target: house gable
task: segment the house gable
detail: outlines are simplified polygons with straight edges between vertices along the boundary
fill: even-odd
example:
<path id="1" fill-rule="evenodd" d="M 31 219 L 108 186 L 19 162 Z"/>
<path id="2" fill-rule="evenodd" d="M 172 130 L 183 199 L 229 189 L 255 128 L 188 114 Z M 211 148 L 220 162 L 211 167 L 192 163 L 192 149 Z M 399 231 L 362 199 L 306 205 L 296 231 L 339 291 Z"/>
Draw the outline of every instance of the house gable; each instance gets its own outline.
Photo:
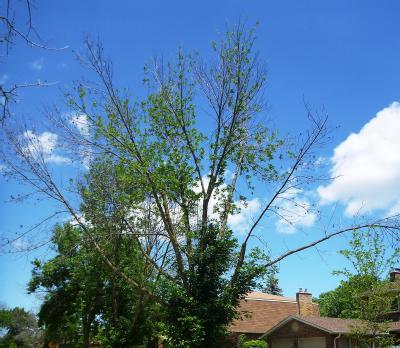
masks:
<path id="1" fill-rule="evenodd" d="M 313 325 L 297 317 L 291 316 L 284 320 L 279 323 L 261 336 L 260 338 L 276 339 L 281 338 L 294 338 L 317 337 L 328 336 L 334 332 L 329 331 L 324 328 Z"/>

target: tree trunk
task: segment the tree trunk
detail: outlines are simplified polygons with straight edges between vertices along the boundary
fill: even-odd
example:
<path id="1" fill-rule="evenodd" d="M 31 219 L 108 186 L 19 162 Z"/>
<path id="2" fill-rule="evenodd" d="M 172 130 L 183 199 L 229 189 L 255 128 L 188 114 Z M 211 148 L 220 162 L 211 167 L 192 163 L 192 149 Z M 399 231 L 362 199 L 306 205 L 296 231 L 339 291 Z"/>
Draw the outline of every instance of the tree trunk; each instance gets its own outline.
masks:
<path id="1" fill-rule="evenodd" d="M 83 320 L 83 348 L 89 348 L 90 346 L 90 322 L 87 317 L 88 316 L 84 315 Z"/>

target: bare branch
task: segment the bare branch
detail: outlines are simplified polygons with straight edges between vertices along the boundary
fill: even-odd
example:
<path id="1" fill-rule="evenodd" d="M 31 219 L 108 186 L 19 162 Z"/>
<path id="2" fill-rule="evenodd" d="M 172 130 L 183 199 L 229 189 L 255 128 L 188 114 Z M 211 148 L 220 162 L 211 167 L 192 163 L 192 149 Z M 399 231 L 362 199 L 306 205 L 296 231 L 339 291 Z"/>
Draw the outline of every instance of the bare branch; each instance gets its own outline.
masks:
<path id="1" fill-rule="evenodd" d="M 399 221 L 400 215 L 396 215 L 391 217 L 380 220 L 374 222 L 361 225 L 357 225 L 347 228 L 338 230 L 327 234 L 323 237 L 310 243 L 294 249 L 290 250 L 269 262 L 264 267 L 269 267 L 292 255 L 316 246 L 336 236 L 343 234 L 347 232 L 356 231 L 361 231 L 365 229 L 369 229 L 374 228 L 381 229 L 387 232 L 396 232 L 396 234 L 391 234 L 399 243 L 400 239 L 400 219 Z"/>

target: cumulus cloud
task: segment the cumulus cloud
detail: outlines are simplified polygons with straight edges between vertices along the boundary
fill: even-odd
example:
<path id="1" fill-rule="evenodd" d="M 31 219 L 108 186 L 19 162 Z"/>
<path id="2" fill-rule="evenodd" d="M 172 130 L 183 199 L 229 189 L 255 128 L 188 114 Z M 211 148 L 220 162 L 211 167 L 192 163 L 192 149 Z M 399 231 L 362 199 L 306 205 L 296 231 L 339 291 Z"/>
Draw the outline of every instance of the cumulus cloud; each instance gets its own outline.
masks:
<path id="1" fill-rule="evenodd" d="M 278 232 L 285 234 L 294 234 L 299 228 L 308 227 L 313 225 L 317 217 L 307 196 L 302 190 L 296 189 L 291 189 L 279 198 L 275 210 L 279 215 L 275 225 Z"/>
<path id="2" fill-rule="evenodd" d="M 30 63 L 30 66 L 33 70 L 40 71 L 43 69 L 44 63 L 44 59 L 42 58 L 40 58 Z"/>
<path id="3" fill-rule="evenodd" d="M 393 214 L 400 212 L 400 103 L 396 102 L 378 112 L 376 116 L 363 126 L 359 132 L 350 134 L 344 141 L 335 148 L 333 157 L 331 159 L 331 174 L 334 178 L 332 182 L 325 186 L 320 186 L 317 190 L 322 203 L 340 202 L 346 206 L 346 214 L 350 216 L 359 213 L 370 213 L 374 211 L 382 211 Z"/>
<path id="4" fill-rule="evenodd" d="M 240 209 L 239 213 L 228 216 L 228 226 L 235 232 L 239 234 L 243 234 L 249 231 L 254 222 L 254 219 L 260 211 L 262 206 L 262 203 L 258 197 L 253 199 L 246 202 L 248 203 L 240 202 L 236 202 L 236 207 Z"/>
<path id="5" fill-rule="evenodd" d="M 70 123 L 75 126 L 78 130 L 84 137 L 88 137 L 89 135 L 89 128 L 88 119 L 86 114 L 74 114 L 76 115 L 72 115 L 70 119 Z"/>
<path id="6" fill-rule="evenodd" d="M 22 238 L 19 238 L 15 240 L 11 243 L 12 248 L 16 251 L 26 251 L 29 247 L 29 243 Z"/>
<path id="7" fill-rule="evenodd" d="M 229 215 L 227 223 L 234 233 L 239 234 L 243 234 L 247 232 L 251 227 L 253 223 L 255 218 L 258 217 L 258 213 L 261 211 L 262 206 L 262 202 L 258 197 L 249 200 L 245 203 L 239 200 L 234 202 L 237 209 L 235 214 Z M 224 195 L 227 184 L 222 184 L 218 193 L 212 196 L 209 203 L 210 219 L 219 219 L 219 214 L 215 212 L 215 208 L 222 203 L 226 196 Z M 206 191 L 209 184 L 209 179 L 206 175 L 202 179 Z M 194 190 L 198 193 L 202 192 L 201 191 L 201 187 L 199 182 Z M 227 176 L 231 178 L 232 174 L 230 171 Z M 197 220 L 196 216 L 193 221 Z"/>
<path id="8" fill-rule="evenodd" d="M 306 227 L 313 225 L 317 217 L 310 202 L 308 194 L 298 189 L 292 189 L 281 195 L 276 204 L 275 209 L 279 214 L 275 224 L 278 232 L 286 234 L 294 234 L 299 228 Z M 255 197 L 245 202 L 238 200 L 234 202 L 236 208 L 236 213 L 229 215 L 227 223 L 234 233 L 241 235 L 245 234 L 250 229 L 267 203 L 267 201 L 259 197 Z M 211 219 L 218 219 L 219 215 L 213 210 L 224 201 L 224 193 L 226 188 L 226 184 L 221 185 L 219 193 L 215 195 L 210 199 L 209 206 Z M 206 191 L 209 183 L 209 177 L 203 177 L 203 181 Z M 200 183 L 195 187 L 195 192 L 201 193 Z"/>
<path id="9" fill-rule="evenodd" d="M 81 213 L 77 213 L 76 216 L 76 218 L 71 215 L 69 215 L 63 220 L 68 223 L 69 223 L 74 226 L 78 227 L 82 224 L 89 227 L 93 226 L 91 222 L 85 218 L 83 214 Z"/>
<path id="10" fill-rule="evenodd" d="M 73 125 L 85 139 L 88 139 L 90 134 L 88 118 L 86 114 L 76 114 L 72 113 L 70 114 L 66 114 L 69 123 Z M 79 146 L 78 150 L 81 158 L 81 162 L 84 168 L 88 169 L 90 165 L 91 158 L 92 156 L 91 151 L 89 146 Z"/>
<path id="11" fill-rule="evenodd" d="M 71 163 L 70 159 L 61 155 L 55 153 L 57 149 L 58 143 L 58 135 L 47 131 L 40 134 L 36 134 L 30 130 L 26 130 L 22 135 L 26 144 L 23 150 L 27 155 L 35 157 L 43 156 L 44 161 L 48 163 L 63 164 L 67 164 Z"/>

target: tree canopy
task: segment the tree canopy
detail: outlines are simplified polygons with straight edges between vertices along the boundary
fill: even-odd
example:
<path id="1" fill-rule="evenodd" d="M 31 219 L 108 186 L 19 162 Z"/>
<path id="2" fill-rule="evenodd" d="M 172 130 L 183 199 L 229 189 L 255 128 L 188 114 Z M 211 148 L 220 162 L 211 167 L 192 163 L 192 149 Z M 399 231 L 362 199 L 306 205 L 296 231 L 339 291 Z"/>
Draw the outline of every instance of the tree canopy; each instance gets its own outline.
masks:
<path id="1" fill-rule="evenodd" d="M 98 256 L 85 241 L 80 228 L 67 224 L 56 227 L 52 239 L 55 248 L 56 256 L 45 262 L 35 260 L 31 280 L 28 287 L 28 291 L 40 294 L 45 293 L 39 313 L 39 325 L 44 326 L 45 343 L 56 342 L 62 346 L 75 347 L 89 347 L 91 342 L 99 342 L 108 347 L 132 346 L 154 341 L 156 331 L 155 326 L 159 321 L 160 314 L 154 304 L 147 297 L 131 288 L 109 271 Z M 143 260 L 134 256 L 139 254 L 135 247 L 135 241 L 120 236 L 109 246 L 114 261 L 128 272 L 145 281 L 144 277 L 151 276 L 143 270 Z"/>
<path id="2" fill-rule="evenodd" d="M 388 278 L 389 271 L 396 265 L 399 259 L 400 248 L 388 248 L 381 236 L 372 229 L 362 235 L 354 231 L 350 244 L 350 248 L 339 252 L 349 261 L 352 267 L 333 272 L 339 275 L 343 275 L 347 278 L 341 281 L 339 286 L 334 290 L 321 294 L 318 300 L 320 307 L 321 315 L 331 317 L 362 319 L 363 324 L 354 328 L 352 334 L 358 341 L 383 347 L 391 347 L 396 341 L 389 333 L 390 324 L 386 317 L 393 309 L 397 309 L 400 298 L 400 282 L 391 282 Z"/>
<path id="3" fill-rule="evenodd" d="M 341 281 L 338 287 L 331 291 L 321 294 L 318 301 L 320 306 L 321 315 L 330 317 L 349 318 L 363 318 L 364 306 L 367 305 L 365 294 L 375 289 L 378 294 L 390 283 L 388 278 L 390 270 L 398 263 L 400 250 L 397 246 L 393 249 L 387 246 L 382 237 L 377 231 L 371 230 L 362 234 L 354 232 L 350 244 L 350 248 L 339 252 L 348 260 L 351 267 L 335 271 L 334 274 L 346 277 Z"/>
<path id="4" fill-rule="evenodd" d="M 0 347 L 4 348 L 13 347 L 23 348 L 32 347 L 40 347 L 42 343 L 42 335 L 41 331 L 38 327 L 36 316 L 32 313 L 28 312 L 22 308 L 16 307 L 12 309 L 0 308 L 0 329 L 5 332 L 0 338 Z"/>

